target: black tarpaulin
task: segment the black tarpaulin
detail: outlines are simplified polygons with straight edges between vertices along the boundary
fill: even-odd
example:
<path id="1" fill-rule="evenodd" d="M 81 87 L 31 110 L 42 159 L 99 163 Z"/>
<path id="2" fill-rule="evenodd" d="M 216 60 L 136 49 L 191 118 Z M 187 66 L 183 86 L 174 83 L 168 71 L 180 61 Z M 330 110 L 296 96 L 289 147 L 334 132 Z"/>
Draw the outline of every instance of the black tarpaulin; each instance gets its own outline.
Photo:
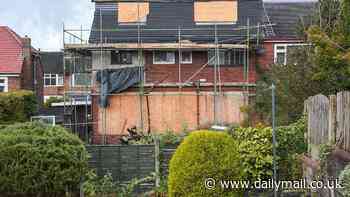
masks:
<path id="1" fill-rule="evenodd" d="M 143 71 L 141 67 L 127 67 L 129 68 L 113 69 L 107 69 L 100 71 L 97 72 L 97 81 L 102 84 L 101 85 L 100 102 L 99 102 L 101 107 L 106 108 L 108 105 L 108 94 L 115 93 L 119 93 L 139 83 L 143 78 Z"/>

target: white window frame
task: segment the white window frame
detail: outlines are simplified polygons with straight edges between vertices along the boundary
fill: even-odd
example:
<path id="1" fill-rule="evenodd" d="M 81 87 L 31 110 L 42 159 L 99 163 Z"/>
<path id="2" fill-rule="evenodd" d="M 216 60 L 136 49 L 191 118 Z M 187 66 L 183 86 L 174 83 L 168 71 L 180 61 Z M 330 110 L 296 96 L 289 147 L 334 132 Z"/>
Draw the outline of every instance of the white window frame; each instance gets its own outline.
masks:
<path id="1" fill-rule="evenodd" d="M 4 77 L 0 76 L 0 79 L 5 81 L 3 82 L 5 83 L 0 83 L 0 85 L 4 86 L 4 92 L 8 92 L 8 77 Z"/>
<path id="2" fill-rule="evenodd" d="M 282 44 L 274 44 L 274 62 L 276 65 L 277 61 L 277 54 L 280 53 L 284 53 L 284 61 L 282 65 L 286 65 L 287 63 L 288 46 L 304 46 L 309 45 L 311 44 L 303 43 L 284 43 Z M 284 47 L 284 49 L 278 49 L 278 47 Z"/>
<path id="3" fill-rule="evenodd" d="M 153 51 L 153 64 L 175 64 L 175 52 L 173 51 Z M 170 62 L 164 61 L 159 61 L 159 62 L 155 60 L 155 56 L 156 52 L 161 52 L 172 53 L 174 57 L 173 59 L 174 60 Z"/>
<path id="4" fill-rule="evenodd" d="M 60 87 L 64 86 L 64 78 L 63 74 L 56 74 L 48 73 L 44 73 L 44 86 L 47 87 Z M 49 80 L 53 79 L 52 75 L 55 75 L 54 80 L 55 78 L 56 84 L 57 85 L 46 85 L 46 82 L 45 84 L 46 79 L 51 79 Z M 59 82 L 59 78 L 62 78 L 62 84 L 57 83 Z M 49 74 L 49 78 L 48 76 Z"/>
<path id="5" fill-rule="evenodd" d="M 32 116 L 31 118 L 31 122 L 33 122 L 41 119 L 45 119 L 52 118 L 52 126 L 55 126 L 56 124 L 56 116 Z"/>
<path id="6" fill-rule="evenodd" d="M 192 55 L 192 51 L 185 51 L 181 52 L 181 62 L 180 60 L 181 64 L 192 64 L 193 60 Z M 190 61 L 183 61 L 182 56 L 183 58 L 183 53 L 190 53 Z"/>
<path id="7" fill-rule="evenodd" d="M 71 76 L 71 83 L 72 87 L 91 87 L 92 85 L 92 80 L 90 80 L 90 84 L 88 85 L 79 85 L 75 84 L 75 74 L 80 74 L 78 73 L 73 73 Z M 91 73 L 86 73 L 89 74 Z"/>

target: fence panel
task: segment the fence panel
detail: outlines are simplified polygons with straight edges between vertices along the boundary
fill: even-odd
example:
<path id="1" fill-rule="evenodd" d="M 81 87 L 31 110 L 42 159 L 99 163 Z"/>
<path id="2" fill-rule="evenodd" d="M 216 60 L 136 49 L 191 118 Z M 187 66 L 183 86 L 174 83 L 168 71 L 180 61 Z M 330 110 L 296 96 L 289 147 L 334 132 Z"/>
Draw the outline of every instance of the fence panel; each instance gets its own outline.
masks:
<path id="1" fill-rule="evenodd" d="M 308 140 L 309 144 L 313 144 L 317 145 L 325 143 L 328 141 L 328 128 L 329 120 L 328 122 L 329 114 L 329 100 L 326 96 L 322 95 L 315 95 L 317 96 L 310 97 L 307 101 L 308 124 Z"/>
<path id="2" fill-rule="evenodd" d="M 336 140 L 338 145 L 343 149 L 347 151 L 350 151 L 350 92 L 341 92 L 337 94 L 337 125 Z"/>

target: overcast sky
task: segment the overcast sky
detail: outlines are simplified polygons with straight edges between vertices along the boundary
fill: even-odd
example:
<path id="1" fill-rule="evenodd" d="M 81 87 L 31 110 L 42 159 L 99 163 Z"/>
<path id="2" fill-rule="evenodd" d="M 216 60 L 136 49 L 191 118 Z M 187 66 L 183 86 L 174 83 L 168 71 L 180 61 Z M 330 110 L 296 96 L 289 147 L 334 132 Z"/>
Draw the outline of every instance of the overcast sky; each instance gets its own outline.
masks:
<path id="1" fill-rule="evenodd" d="M 58 50 L 62 48 L 62 25 L 64 21 L 67 28 L 80 28 L 81 24 L 85 28 L 90 28 L 93 16 L 94 4 L 89 0 L 7 0 L 0 3 L 0 26 L 8 26 L 21 36 L 27 35 L 32 38 L 32 44 L 35 48 L 39 48 L 42 50 Z"/>
<path id="2" fill-rule="evenodd" d="M 42 50 L 58 50 L 62 48 L 62 27 L 64 21 L 66 28 L 79 29 L 81 25 L 86 29 L 90 29 L 93 16 L 94 8 L 94 4 L 89 0 L 7 0 L 0 3 L 0 26 L 8 26 L 11 28 L 21 36 L 27 35 L 32 38 L 32 44 L 35 48 L 39 48 Z M 283 1 L 287 2 L 296 1 L 306 1 L 304 0 L 264 0 L 267 1 Z"/>

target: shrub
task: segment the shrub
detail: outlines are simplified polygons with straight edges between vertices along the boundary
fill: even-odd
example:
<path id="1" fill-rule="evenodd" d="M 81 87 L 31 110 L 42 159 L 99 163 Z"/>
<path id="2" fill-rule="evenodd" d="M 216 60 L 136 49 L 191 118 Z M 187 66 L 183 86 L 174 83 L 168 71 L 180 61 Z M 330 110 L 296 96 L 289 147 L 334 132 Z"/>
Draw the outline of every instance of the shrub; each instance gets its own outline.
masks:
<path id="1" fill-rule="evenodd" d="M 29 120 L 30 116 L 31 116 L 35 113 L 37 109 L 37 105 L 36 98 L 33 92 L 29 91 L 17 91 L 19 92 L 0 93 L 0 124 L 11 124 L 15 122 L 24 122 Z"/>
<path id="2" fill-rule="evenodd" d="M 277 140 L 278 144 L 277 149 L 277 155 L 279 156 L 278 165 L 279 167 L 278 172 L 280 179 L 289 180 L 297 180 L 302 178 L 303 174 L 301 161 L 298 158 L 299 155 L 307 151 L 307 144 L 305 141 L 306 119 L 304 117 L 296 122 L 287 126 L 278 127 L 277 132 Z"/>
<path id="3" fill-rule="evenodd" d="M 350 165 L 348 165 L 341 173 L 339 177 L 341 184 L 343 188 L 339 191 L 345 196 L 343 197 L 350 197 Z"/>
<path id="4" fill-rule="evenodd" d="M 48 108 L 51 107 L 52 104 L 55 103 L 64 102 L 64 98 L 58 97 L 50 97 L 49 100 L 48 98 L 44 104 L 44 107 Z"/>
<path id="5" fill-rule="evenodd" d="M 67 132 L 64 128 L 58 126 L 54 127 L 35 122 L 36 123 L 23 123 L 17 124 L 0 129 L 0 192 L 21 193 L 27 194 L 38 193 L 61 193 L 67 190 L 75 190 L 80 181 L 80 179 L 87 171 L 87 162 L 88 156 L 84 145 L 80 139 L 76 136 Z"/>
<path id="6" fill-rule="evenodd" d="M 168 187 L 169 197 L 180 196 L 241 196 L 239 191 L 224 191 L 218 186 L 213 189 L 215 190 L 206 189 L 204 183 L 207 178 L 212 178 L 218 181 L 221 180 L 240 180 L 242 177 L 242 173 L 240 170 L 240 158 L 237 149 L 237 144 L 230 135 L 221 132 L 207 131 L 197 131 L 192 133 L 184 139 L 175 152 L 170 162 L 168 182 Z"/>
<path id="7" fill-rule="evenodd" d="M 273 160 L 272 153 L 272 131 L 270 127 L 260 127 L 254 128 L 248 127 L 250 128 L 236 128 L 232 134 L 234 139 L 237 140 L 238 145 L 237 149 L 242 158 L 241 161 L 242 169 L 245 173 L 245 179 L 255 181 L 259 179 L 267 179 L 271 177 L 272 173 L 272 164 Z"/>

